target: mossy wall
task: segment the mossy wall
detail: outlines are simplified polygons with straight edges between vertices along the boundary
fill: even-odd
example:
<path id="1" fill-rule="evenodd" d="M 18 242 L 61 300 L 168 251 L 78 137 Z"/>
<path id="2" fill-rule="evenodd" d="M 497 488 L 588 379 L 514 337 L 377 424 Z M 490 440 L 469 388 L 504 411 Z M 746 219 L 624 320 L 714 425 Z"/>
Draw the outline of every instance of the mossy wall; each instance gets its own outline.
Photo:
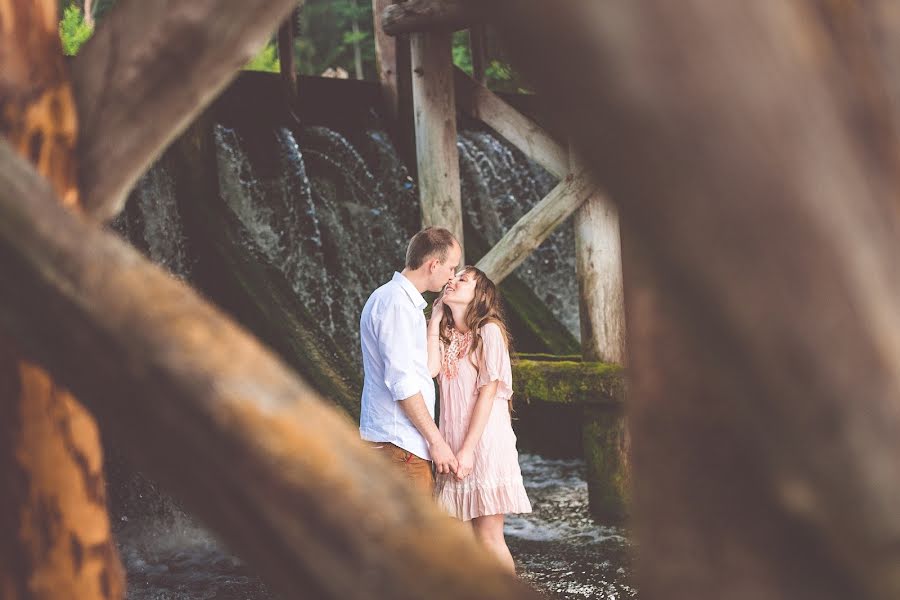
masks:
<path id="1" fill-rule="evenodd" d="M 573 360 L 535 360 L 533 355 L 526 359 L 519 358 L 513 365 L 514 406 L 519 419 L 515 425 L 521 449 L 555 457 L 584 457 L 591 512 L 602 522 L 617 522 L 626 517 L 630 500 L 630 469 L 627 454 L 627 436 L 624 413 L 625 381 L 622 366 Z"/>

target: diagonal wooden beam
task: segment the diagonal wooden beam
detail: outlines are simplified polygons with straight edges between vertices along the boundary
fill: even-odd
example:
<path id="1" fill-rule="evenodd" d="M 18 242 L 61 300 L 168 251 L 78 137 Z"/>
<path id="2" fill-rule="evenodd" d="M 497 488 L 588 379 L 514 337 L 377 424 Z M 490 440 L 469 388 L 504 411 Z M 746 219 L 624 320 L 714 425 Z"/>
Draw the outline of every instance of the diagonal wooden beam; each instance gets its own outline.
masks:
<path id="1" fill-rule="evenodd" d="M 589 198 L 596 193 L 596 185 L 583 174 L 568 174 L 553 190 L 518 221 L 488 253 L 475 265 L 486 273 L 495 283 L 499 283 L 527 258 L 552 232 Z"/>
<path id="2" fill-rule="evenodd" d="M 72 65 L 73 88 L 83 133 L 79 149 L 81 189 L 87 210 L 95 219 L 108 220 L 120 211 L 131 187 L 172 140 L 206 107 L 264 43 L 297 4 L 298 0 L 162 0 L 151 2 L 140 0 L 122 0 L 98 26 L 96 33 L 84 46 Z"/>
<path id="3" fill-rule="evenodd" d="M 163 482 L 279 592 L 289 597 L 299 589 L 316 598 L 536 599 L 536 594 L 509 574 L 477 544 L 467 527 L 446 517 L 429 499 L 419 497 L 399 475 L 361 443 L 355 425 L 329 405 L 271 353 L 188 287 L 151 263 L 117 237 L 58 206 L 50 186 L 5 143 L 0 143 L 0 281 L 16 281 L 0 295 L 0 329 L 84 400 L 104 428 L 135 464 Z"/>
<path id="4" fill-rule="evenodd" d="M 454 67 L 454 81 L 458 107 L 471 116 L 482 121 L 524 153 L 529 158 L 560 179 L 564 178 L 569 172 L 568 149 L 559 143 L 541 126 L 521 113 L 483 85 L 479 83 L 459 68 Z"/>

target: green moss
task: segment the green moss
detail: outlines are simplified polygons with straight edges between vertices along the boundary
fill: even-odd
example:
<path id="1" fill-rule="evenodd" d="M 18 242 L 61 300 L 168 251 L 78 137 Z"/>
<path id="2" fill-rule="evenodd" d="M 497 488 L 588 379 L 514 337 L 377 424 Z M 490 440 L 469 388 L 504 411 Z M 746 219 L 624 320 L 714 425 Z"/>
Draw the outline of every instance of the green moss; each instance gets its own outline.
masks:
<path id="1" fill-rule="evenodd" d="M 574 362 L 581 362 L 583 357 L 579 354 L 571 354 L 561 355 L 545 353 L 516 353 L 513 359 L 514 361 L 529 360 L 534 361 L 557 362 L 565 361 Z"/>
<path id="2" fill-rule="evenodd" d="M 626 517 L 630 500 L 630 471 L 625 449 L 625 420 L 622 410 L 618 409 L 591 405 L 585 407 L 583 426 L 583 440 L 584 456 L 587 468 L 586 478 L 588 483 L 590 511 L 601 521 L 618 521 Z"/>
<path id="3" fill-rule="evenodd" d="M 621 404 L 624 398 L 624 370 L 618 365 L 588 362 L 519 360 L 513 366 L 513 384 L 516 400 L 525 402 L 576 403 L 615 405 Z"/>

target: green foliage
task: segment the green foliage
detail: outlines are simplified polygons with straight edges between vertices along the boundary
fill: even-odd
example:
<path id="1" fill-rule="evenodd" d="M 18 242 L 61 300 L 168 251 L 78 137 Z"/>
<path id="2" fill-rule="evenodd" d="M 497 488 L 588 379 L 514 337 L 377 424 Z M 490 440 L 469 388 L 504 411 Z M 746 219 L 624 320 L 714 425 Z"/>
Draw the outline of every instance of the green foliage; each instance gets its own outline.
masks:
<path id="1" fill-rule="evenodd" d="M 262 48 L 258 54 L 245 65 L 244 69 L 249 70 L 273 72 L 278 72 L 280 69 L 280 62 L 277 53 L 277 49 L 273 41 L 269 39 L 269 42 Z"/>
<path id="2" fill-rule="evenodd" d="M 508 92 L 528 92 L 520 85 L 520 77 L 507 62 L 493 58 L 485 68 L 485 75 L 486 85 L 491 89 Z M 469 31 L 459 31 L 454 33 L 452 43 L 452 58 L 455 65 L 470 75 L 474 74 L 473 69 L 469 35 Z"/>
<path id="3" fill-rule="evenodd" d="M 70 4 L 64 8 L 63 16 L 59 24 L 59 31 L 64 53 L 71 56 L 77 54 L 79 49 L 91 36 L 93 32 L 93 28 L 85 22 L 82 11 L 76 6 Z"/>
<path id="4" fill-rule="evenodd" d="M 309 75 L 319 75 L 327 69 L 340 67 L 351 74 L 355 73 L 354 54 L 355 45 L 359 46 L 362 70 L 365 78 L 372 79 L 377 78 L 372 9 L 370 0 L 308 0 L 299 12 L 295 56 L 298 72 Z M 354 20 L 358 31 L 354 31 Z"/>
<path id="5" fill-rule="evenodd" d="M 299 11 L 295 31 L 294 59 L 299 73 L 310 75 L 319 75 L 329 68 L 342 68 L 354 77 L 356 71 L 355 52 L 358 47 L 363 78 L 377 79 L 377 68 L 374 41 L 372 5 L 369 0 L 307 0 Z M 85 4 L 84 0 L 58 0 L 62 16 L 59 29 L 65 53 L 73 56 L 92 33 L 92 28 L 85 23 L 83 13 Z M 518 76 L 505 61 L 496 59 L 489 62 L 485 73 L 488 85 L 493 89 L 512 92 L 523 91 Z M 468 73 L 473 73 L 468 31 L 454 33 L 452 51 L 454 63 Z M 276 44 L 271 40 L 244 68 L 250 70 L 279 71 L 279 62 Z M 91 11 L 96 21 L 101 21 L 117 0 L 93 0 Z"/>
<path id="6" fill-rule="evenodd" d="M 473 73 L 473 68 L 470 48 L 469 35 L 467 31 L 458 31 L 454 33 L 452 41 L 452 60 L 455 65 L 470 75 Z"/>

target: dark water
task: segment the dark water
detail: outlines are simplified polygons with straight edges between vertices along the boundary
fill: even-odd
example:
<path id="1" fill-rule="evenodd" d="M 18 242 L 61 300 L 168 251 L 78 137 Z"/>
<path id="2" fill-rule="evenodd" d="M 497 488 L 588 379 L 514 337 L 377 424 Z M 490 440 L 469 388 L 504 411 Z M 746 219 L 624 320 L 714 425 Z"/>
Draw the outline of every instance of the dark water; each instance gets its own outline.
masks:
<path id="1" fill-rule="evenodd" d="M 577 460 L 553 460 L 522 453 L 520 459 L 527 490 L 534 507 L 533 514 L 507 517 L 506 536 L 521 577 L 550 598 L 571 599 L 616 599 L 637 597 L 630 581 L 630 563 L 626 533 L 620 528 L 599 526 L 589 517 L 583 461 Z M 218 599 L 246 599 L 261 600 L 275 597 L 246 565 L 232 555 L 207 532 L 173 503 L 168 514 L 160 517 L 119 524 L 119 544 L 128 574 L 128 599 L 133 600 Z"/>
<path id="2" fill-rule="evenodd" d="M 287 129 L 264 132 L 241 132 L 218 125 L 215 132 L 221 200 L 244 227 L 243 241 L 249 252 L 261 253 L 285 275 L 295 292 L 338 344 L 358 354 L 358 316 L 368 294 L 401 266 L 407 240 L 417 228 L 419 213 L 415 188 L 384 133 L 369 130 L 352 143 L 336 131 L 324 128 L 306 128 L 299 140 Z M 534 514 L 508 518 L 507 539 L 524 579 L 553 598 L 629 598 L 637 596 L 631 584 L 628 544 L 624 530 L 596 525 L 589 514 L 583 461 L 551 460 L 525 453 L 520 460 Z M 117 537 L 129 577 L 128 599 L 264 599 L 273 597 L 258 577 L 152 483 L 133 473 L 118 480 L 119 496 L 128 498 L 117 510 Z M 473 224 L 492 244 L 556 183 L 552 178 L 490 134 L 476 131 L 461 133 L 459 141 L 464 207 Z M 164 158 L 141 180 L 115 227 L 134 244 L 181 278 L 191 281 L 194 266 L 178 213 L 170 166 Z M 577 337 L 578 333 L 577 285 L 574 270 L 574 240 L 570 224 L 555 233 L 516 271 Z"/>

